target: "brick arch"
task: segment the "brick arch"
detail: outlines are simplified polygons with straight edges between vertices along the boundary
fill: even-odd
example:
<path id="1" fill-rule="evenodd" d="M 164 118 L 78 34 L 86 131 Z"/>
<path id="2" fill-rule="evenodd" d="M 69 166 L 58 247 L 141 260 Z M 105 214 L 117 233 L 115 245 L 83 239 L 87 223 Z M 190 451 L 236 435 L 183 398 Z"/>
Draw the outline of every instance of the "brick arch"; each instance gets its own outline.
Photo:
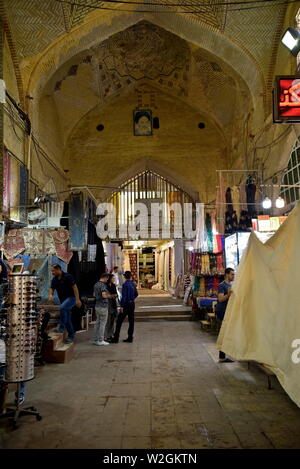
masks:
<path id="1" fill-rule="evenodd" d="M 58 39 L 50 46 L 46 50 L 34 68 L 29 80 L 27 92 L 31 97 L 39 95 L 49 78 L 60 67 L 73 56 L 98 44 L 113 35 L 132 26 L 145 19 L 154 24 L 204 49 L 223 61 L 239 75 L 248 88 L 253 102 L 257 100 L 264 91 L 264 82 L 262 74 L 257 63 L 250 53 L 244 50 L 225 35 L 216 29 L 203 23 L 197 24 L 183 18 L 172 19 L 168 17 L 153 17 L 141 14 L 124 15 L 120 12 L 107 25 L 107 15 L 98 16 L 83 25 L 68 33 L 68 35 Z"/>

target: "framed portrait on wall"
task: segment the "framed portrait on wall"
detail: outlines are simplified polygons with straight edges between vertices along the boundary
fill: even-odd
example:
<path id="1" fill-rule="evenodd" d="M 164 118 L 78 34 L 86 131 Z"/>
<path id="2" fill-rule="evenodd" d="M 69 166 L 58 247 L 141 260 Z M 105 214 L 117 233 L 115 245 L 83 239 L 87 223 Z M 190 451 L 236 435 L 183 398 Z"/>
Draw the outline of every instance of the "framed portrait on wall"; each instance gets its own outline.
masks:
<path id="1" fill-rule="evenodd" d="M 133 118 L 134 136 L 151 136 L 152 134 L 152 111 L 150 110 L 134 110 L 133 113 Z"/>

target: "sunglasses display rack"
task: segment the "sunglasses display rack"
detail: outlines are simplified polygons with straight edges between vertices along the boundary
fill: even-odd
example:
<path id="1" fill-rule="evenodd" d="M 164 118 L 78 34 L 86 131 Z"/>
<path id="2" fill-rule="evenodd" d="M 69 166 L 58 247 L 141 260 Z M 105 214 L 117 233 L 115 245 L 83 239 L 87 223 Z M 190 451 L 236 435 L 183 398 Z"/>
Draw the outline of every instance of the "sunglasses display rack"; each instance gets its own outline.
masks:
<path id="1" fill-rule="evenodd" d="M 18 382 L 30 380 L 34 378 L 34 359 L 37 337 L 37 321 L 39 317 L 37 310 L 36 300 L 37 292 L 37 281 L 36 277 L 25 275 L 11 275 L 9 278 L 9 303 L 7 327 L 7 331 L 8 337 L 6 342 L 7 352 L 7 364 L 5 378 L 6 382 Z"/>
<path id="2" fill-rule="evenodd" d="M 34 369 L 35 357 L 40 318 L 40 314 L 37 310 L 37 277 L 25 274 L 13 274 L 8 276 L 8 288 L 3 298 L 3 306 L 6 306 L 1 311 L 3 326 L 5 330 L 6 356 L 5 379 L 5 383 L 17 383 L 16 403 L 17 401 L 16 409 L 7 409 L 5 416 L 13 415 L 14 419 L 14 427 L 19 416 L 31 414 L 35 415 L 38 420 L 42 419 L 35 408 L 31 407 L 24 409 L 19 405 L 20 389 L 20 383 L 34 379 Z"/>

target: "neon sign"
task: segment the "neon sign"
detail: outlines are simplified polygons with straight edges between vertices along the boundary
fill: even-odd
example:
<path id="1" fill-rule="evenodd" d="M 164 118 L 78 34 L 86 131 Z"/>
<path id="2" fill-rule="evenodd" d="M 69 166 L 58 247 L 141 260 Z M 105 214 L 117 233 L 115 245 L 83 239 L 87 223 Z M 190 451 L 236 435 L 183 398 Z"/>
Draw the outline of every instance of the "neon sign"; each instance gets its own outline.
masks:
<path id="1" fill-rule="evenodd" d="M 277 76 L 276 79 L 275 86 L 273 94 L 273 119 L 275 123 L 295 123 L 300 122 L 300 77 L 292 76 Z"/>

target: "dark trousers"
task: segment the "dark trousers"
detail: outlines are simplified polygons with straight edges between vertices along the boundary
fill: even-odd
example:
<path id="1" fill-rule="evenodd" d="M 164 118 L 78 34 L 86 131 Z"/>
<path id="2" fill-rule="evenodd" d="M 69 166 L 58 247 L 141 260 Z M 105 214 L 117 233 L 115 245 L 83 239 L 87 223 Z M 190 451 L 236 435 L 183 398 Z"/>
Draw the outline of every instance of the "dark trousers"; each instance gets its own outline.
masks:
<path id="1" fill-rule="evenodd" d="M 220 351 L 219 352 L 219 359 L 221 360 L 226 358 L 226 354 L 224 352 Z M 222 323 L 224 316 L 224 314 L 221 318 L 220 316 L 218 317 L 217 315 L 217 320 L 219 324 L 220 329 L 222 324 Z"/>
<path id="2" fill-rule="evenodd" d="M 123 312 L 118 315 L 116 326 L 115 335 L 115 339 L 119 339 L 120 332 L 122 324 L 127 315 L 128 315 L 129 326 L 128 331 L 128 339 L 131 340 L 133 339 L 134 325 L 134 318 L 135 304 L 133 300 L 132 302 L 125 304 L 123 308 Z"/>

